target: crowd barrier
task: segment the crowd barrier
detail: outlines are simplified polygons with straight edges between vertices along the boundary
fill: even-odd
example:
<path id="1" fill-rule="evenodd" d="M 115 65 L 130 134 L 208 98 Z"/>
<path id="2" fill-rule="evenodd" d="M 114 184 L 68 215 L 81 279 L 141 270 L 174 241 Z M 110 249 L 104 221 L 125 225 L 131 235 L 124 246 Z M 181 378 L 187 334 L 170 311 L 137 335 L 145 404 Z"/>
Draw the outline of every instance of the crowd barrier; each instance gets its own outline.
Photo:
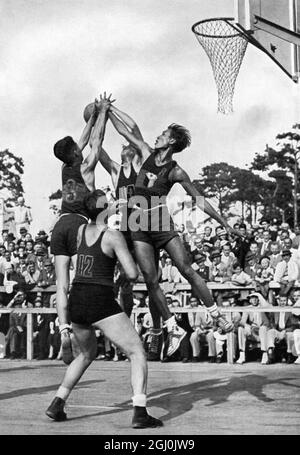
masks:
<path id="1" fill-rule="evenodd" d="M 4 308 L 0 308 L 0 314 L 6 314 L 14 311 L 27 314 L 27 353 L 26 351 L 27 360 L 33 360 L 33 314 L 56 314 L 56 308 L 8 308 Z M 230 307 L 222 308 L 222 313 L 226 314 L 227 320 L 232 320 L 233 314 L 238 312 L 242 313 L 246 311 L 249 312 L 291 312 L 291 307 L 268 307 L 254 308 L 234 306 L 235 307 Z M 248 293 L 253 291 L 253 286 L 236 286 L 231 283 L 224 283 L 222 284 L 209 282 L 211 283 L 207 283 L 209 289 L 221 291 L 238 290 Z M 227 334 L 227 364 L 234 364 L 234 352 L 233 333 Z M 204 307 L 192 308 L 178 307 L 170 311 L 178 313 L 200 312 L 204 312 L 208 311 Z M 148 312 L 150 310 L 146 307 L 133 308 L 131 319 L 135 326 L 137 315 Z M 29 293 L 43 292 L 50 293 L 56 293 L 56 286 L 48 286 L 47 288 L 35 287 L 30 290 Z M 180 284 L 176 283 L 176 290 L 184 292 L 190 293 L 191 289 L 189 284 Z M 133 290 L 137 292 L 145 292 L 147 291 L 145 283 L 139 283 L 135 285 Z M 280 286 L 276 283 L 272 283 L 270 287 L 277 290 Z M 4 287 L 0 285 L 0 293 L 5 291 Z M 296 283 L 295 288 L 300 287 L 300 283 Z"/>

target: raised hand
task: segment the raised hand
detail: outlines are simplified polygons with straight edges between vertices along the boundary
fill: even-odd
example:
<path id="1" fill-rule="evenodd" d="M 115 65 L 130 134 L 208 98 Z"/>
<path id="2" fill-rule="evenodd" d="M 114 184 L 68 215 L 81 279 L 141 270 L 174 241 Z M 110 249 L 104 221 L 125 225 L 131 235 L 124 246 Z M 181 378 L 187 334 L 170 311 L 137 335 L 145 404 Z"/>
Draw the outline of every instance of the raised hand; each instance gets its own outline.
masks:
<path id="1" fill-rule="evenodd" d="M 99 105 L 100 109 L 103 108 L 104 110 L 108 110 L 113 102 L 117 101 L 115 100 L 116 99 L 112 100 L 111 99 L 112 94 L 110 94 L 107 98 L 106 92 L 104 92 L 102 96 L 102 94 L 100 94 L 100 101 Z"/>

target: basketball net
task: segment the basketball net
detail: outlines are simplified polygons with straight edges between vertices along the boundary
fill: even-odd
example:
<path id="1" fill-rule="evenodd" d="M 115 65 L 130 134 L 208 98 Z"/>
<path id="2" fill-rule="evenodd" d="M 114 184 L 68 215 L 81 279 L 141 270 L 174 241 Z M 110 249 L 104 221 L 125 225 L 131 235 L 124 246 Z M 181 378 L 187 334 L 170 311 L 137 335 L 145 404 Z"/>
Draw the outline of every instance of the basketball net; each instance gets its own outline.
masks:
<path id="1" fill-rule="evenodd" d="M 234 20 L 230 19 L 212 19 L 201 21 L 193 25 L 192 30 L 208 56 L 210 60 L 218 93 L 218 113 L 228 114 L 233 112 L 233 98 L 236 79 L 247 47 L 248 41 L 232 24 Z"/>

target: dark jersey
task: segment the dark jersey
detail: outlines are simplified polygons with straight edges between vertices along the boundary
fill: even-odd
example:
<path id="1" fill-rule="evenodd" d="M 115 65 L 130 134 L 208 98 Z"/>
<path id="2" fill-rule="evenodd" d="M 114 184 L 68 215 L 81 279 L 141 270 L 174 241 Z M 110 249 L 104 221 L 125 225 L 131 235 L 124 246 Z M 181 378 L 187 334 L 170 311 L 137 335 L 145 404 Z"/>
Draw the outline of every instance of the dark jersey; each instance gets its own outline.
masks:
<path id="1" fill-rule="evenodd" d="M 77 251 L 77 261 L 76 272 L 73 283 L 94 284 L 109 286 L 113 286 L 114 271 L 116 263 L 116 258 L 111 258 L 104 253 L 101 246 L 102 239 L 106 229 L 103 230 L 94 244 L 88 246 L 86 242 L 85 235 L 87 226 L 84 226 L 80 244 Z"/>
<path id="2" fill-rule="evenodd" d="M 134 194 L 134 190 L 137 176 L 137 174 L 132 164 L 131 165 L 130 174 L 128 178 L 124 175 L 124 171 L 123 167 L 121 167 L 116 187 L 116 195 L 117 199 L 123 199 L 129 201 Z M 128 223 L 128 219 L 130 215 L 132 210 L 128 207 L 121 209 L 122 217 L 121 225 L 120 226 L 120 230 L 124 235 L 127 242 L 131 239 L 129 231 Z"/>
<path id="3" fill-rule="evenodd" d="M 156 205 L 155 200 L 151 202 L 151 197 L 155 196 L 162 197 L 165 204 L 165 199 L 168 194 L 173 186 L 173 182 L 170 182 L 168 178 L 171 170 L 177 165 L 176 161 L 171 161 L 161 166 L 157 166 L 155 162 L 156 153 L 154 151 L 143 164 L 138 175 L 136 180 L 135 191 L 135 195 L 140 196 L 144 196 L 151 205 Z"/>
<path id="4" fill-rule="evenodd" d="M 137 174 L 132 164 L 130 166 L 131 169 L 129 177 L 127 178 L 124 173 L 124 169 L 123 166 L 121 167 L 116 187 L 116 198 L 118 199 L 122 199 L 129 200 L 134 194 L 134 189 L 136 181 L 137 175 Z"/>
<path id="5" fill-rule="evenodd" d="M 62 198 L 61 213 L 74 213 L 82 215 L 88 217 L 88 216 L 84 207 L 83 202 L 84 197 L 90 192 L 85 183 L 81 173 L 81 165 L 80 163 L 74 166 L 70 166 L 64 165 L 62 169 Z"/>

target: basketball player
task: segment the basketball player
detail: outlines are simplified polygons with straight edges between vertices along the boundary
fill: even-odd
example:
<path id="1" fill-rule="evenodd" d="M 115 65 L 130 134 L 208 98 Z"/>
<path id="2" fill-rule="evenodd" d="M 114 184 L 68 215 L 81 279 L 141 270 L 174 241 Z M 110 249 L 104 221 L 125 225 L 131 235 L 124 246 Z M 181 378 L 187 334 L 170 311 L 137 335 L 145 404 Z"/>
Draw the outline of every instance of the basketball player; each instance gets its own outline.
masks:
<path id="1" fill-rule="evenodd" d="M 65 363 L 69 364 L 73 359 L 69 320 L 67 308 L 69 284 L 69 268 L 72 260 L 74 268 L 76 267 L 76 237 L 79 226 L 88 222 L 87 212 L 83 205 L 83 199 L 87 194 L 95 189 L 95 167 L 99 158 L 99 151 L 103 142 L 108 108 L 111 102 L 104 93 L 104 97 L 100 96 L 100 103 L 96 98 L 92 114 L 77 144 L 72 137 L 68 136 L 58 141 L 54 146 L 54 154 L 62 163 L 62 196 L 61 215 L 53 230 L 51 238 L 51 252 L 54 256 L 55 267 L 57 279 L 57 309 L 60 326 L 62 349 L 62 356 Z M 90 141 L 90 151 L 84 159 L 82 152 Z"/>
<path id="2" fill-rule="evenodd" d="M 119 201 L 119 209 L 121 216 L 121 221 L 120 230 L 125 238 L 129 251 L 133 254 L 133 246 L 130 233 L 128 229 L 127 219 L 130 214 L 130 210 L 127 205 L 127 201 L 133 196 L 136 178 L 141 166 L 141 157 L 136 148 L 129 144 L 123 146 L 121 154 L 121 165 L 112 159 L 102 147 L 99 156 L 99 161 L 108 173 L 110 174 L 117 201 Z M 134 304 L 133 300 L 132 285 L 124 276 L 124 271 L 121 269 L 120 290 L 120 305 L 129 318 Z M 131 130 L 136 137 L 143 139 L 139 129 L 132 119 L 126 114 L 116 108 L 112 110 Z M 124 208 L 126 204 L 126 210 Z"/>
<path id="3" fill-rule="evenodd" d="M 154 149 L 138 137 L 123 124 L 119 122 L 115 127 L 119 133 L 141 151 L 143 163 L 136 180 L 134 200 L 139 199 L 140 204 L 143 208 L 136 210 L 137 217 L 130 217 L 129 222 L 131 230 L 135 230 L 132 225 L 139 217 L 139 228 L 132 235 L 137 262 L 144 276 L 149 295 L 149 305 L 151 314 L 160 314 L 163 319 L 168 330 L 172 335 L 169 339 L 169 350 L 172 351 L 173 345 L 181 335 L 175 322 L 175 318 L 169 310 L 165 297 L 159 285 L 155 260 L 157 250 L 164 247 L 180 273 L 189 281 L 195 296 L 203 301 L 212 317 L 216 319 L 219 326 L 226 332 L 232 331 L 234 325 L 225 319 L 220 313 L 205 282 L 193 269 L 185 249 L 175 229 L 166 204 L 166 197 L 175 183 L 179 183 L 193 199 L 198 207 L 225 227 L 228 232 L 235 232 L 196 189 L 192 183 L 188 175 L 173 159 L 173 155 L 180 152 L 190 145 L 191 141 L 190 133 L 183 127 L 173 123 L 157 137 Z M 160 332 L 156 330 L 156 336 L 160 337 Z"/>
<path id="4" fill-rule="evenodd" d="M 120 211 L 122 215 L 121 225 L 120 229 L 124 236 L 131 254 L 135 255 L 128 222 L 131 212 L 130 207 L 124 205 L 124 201 L 129 201 L 134 194 L 134 189 L 136 181 L 137 175 L 142 165 L 141 154 L 137 148 L 130 144 L 123 147 L 121 155 L 121 164 L 115 163 L 102 148 L 99 159 L 104 168 L 110 173 L 113 185 L 116 193 L 116 197 L 120 202 Z M 156 312 L 152 314 L 153 324 L 153 328 L 150 333 L 149 338 L 149 345 L 147 355 L 147 360 L 152 361 L 159 360 L 162 342 L 155 334 L 162 335 L 161 326 L 161 319 L 160 313 Z M 138 127 L 132 118 L 112 105 L 109 114 L 110 119 L 117 129 L 118 122 L 123 122 L 126 127 L 137 137 L 142 141 L 144 140 Z M 130 318 L 133 305 L 133 301 L 132 284 L 127 281 L 122 279 L 122 283 L 120 293 L 120 303 L 123 309 Z M 166 355 L 171 356 L 179 348 L 181 339 L 185 336 L 185 331 L 179 326 L 173 343 L 169 343 L 170 349 Z M 157 274 L 158 272 L 159 252 L 157 249 L 155 262 L 157 266 Z M 150 310 L 155 306 L 150 304 Z M 152 300 L 152 294 L 148 297 Z M 170 332 L 171 338 L 174 332 Z"/>
<path id="5" fill-rule="evenodd" d="M 131 362 L 131 383 L 133 391 L 133 409 L 132 428 L 139 428 L 157 427 L 163 425 L 161 421 L 147 414 L 146 405 L 147 363 L 141 341 L 137 333 L 129 319 L 114 299 L 113 282 L 115 265 L 118 258 L 130 281 L 136 281 L 138 272 L 123 235 L 116 230 L 108 229 L 104 221 L 98 216 L 108 203 L 104 192 L 97 189 L 85 198 L 84 203 L 85 212 L 92 222 L 88 225 L 80 226 L 77 239 L 78 243 L 78 255 L 76 273 L 70 294 L 69 308 L 73 331 L 80 348 L 80 353 L 69 366 L 55 397 L 46 412 L 49 417 L 57 421 L 64 421 L 67 417 L 64 408 L 65 403 L 72 390 L 80 379 L 84 372 L 95 358 L 97 351 L 97 344 L 95 332 L 95 327 L 99 329 L 113 344 L 118 346 L 127 355 Z"/>

